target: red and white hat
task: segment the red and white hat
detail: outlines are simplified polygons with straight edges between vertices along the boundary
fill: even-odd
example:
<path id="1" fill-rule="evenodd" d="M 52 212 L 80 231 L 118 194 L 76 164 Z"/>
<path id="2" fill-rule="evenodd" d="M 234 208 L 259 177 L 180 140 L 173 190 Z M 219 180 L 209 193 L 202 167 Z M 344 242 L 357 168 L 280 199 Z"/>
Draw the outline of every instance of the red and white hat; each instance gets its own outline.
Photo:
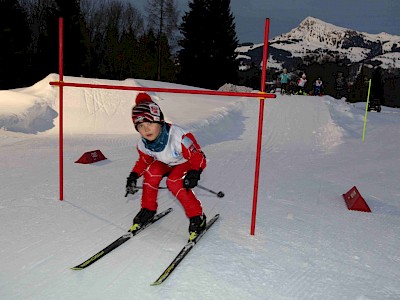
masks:
<path id="1" fill-rule="evenodd" d="M 136 102 L 135 100 L 136 105 L 132 109 L 132 120 L 134 124 L 136 129 L 138 124 L 145 122 L 151 122 L 160 123 L 160 124 L 164 122 L 164 116 L 160 108 L 156 103 L 152 101 L 151 97 L 146 93 L 140 92 L 136 97 Z"/>

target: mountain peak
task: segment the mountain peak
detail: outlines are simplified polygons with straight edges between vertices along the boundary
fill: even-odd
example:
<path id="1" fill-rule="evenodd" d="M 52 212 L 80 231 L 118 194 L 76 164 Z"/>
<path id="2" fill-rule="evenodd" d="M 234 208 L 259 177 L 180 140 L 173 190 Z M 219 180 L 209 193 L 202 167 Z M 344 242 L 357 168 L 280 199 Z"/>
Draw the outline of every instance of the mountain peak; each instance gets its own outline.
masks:
<path id="1" fill-rule="evenodd" d="M 311 25 L 320 23 L 324 24 L 328 24 L 327 23 L 317 18 L 310 16 L 306 17 L 300 24 L 301 25 L 306 25 L 310 24 Z"/>
<path id="2" fill-rule="evenodd" d="M 273 38 L 270 42 L 270 46 L 279 49 L 290 52 L 295 57 L 304 57 L 307 55 L 311 55 L 315 57 L 322 56 L 329 54 L 333 59 L 346 57 L 351 62 L 358 62 L 377 59 L 382 63 L 384 63 L 384 67 L 398 67 L 398 58 L 400 58 L 400 36 L 391 35 L 386 33 L 375 34 L 371 34 L 337 26 L 323 21 L 314 17 L 310 16 L 302 21 L 298 26 L 289 32 Z M 383 56 L 392 55 L 388 58 Z"/>
<path id="3" fill-rule="evenodd" d="M 323 21 L 314 17 L 309 16 L 302 21 L 298 26 L 287 33 L 283 34 L 279 36 L 273 40 L 284 40 L 291 39 L 302 40 L 307 42 L 316 43 L 321 43 L 322 40 L 325 40 L 321 37 L 330 37 L 334 36 L 335 41 L 332 41 L 331 45 L 336 45 L 337 42 L 344 37 L 346 31 L 351 31 L 345 28 L 334 25 Z"/>

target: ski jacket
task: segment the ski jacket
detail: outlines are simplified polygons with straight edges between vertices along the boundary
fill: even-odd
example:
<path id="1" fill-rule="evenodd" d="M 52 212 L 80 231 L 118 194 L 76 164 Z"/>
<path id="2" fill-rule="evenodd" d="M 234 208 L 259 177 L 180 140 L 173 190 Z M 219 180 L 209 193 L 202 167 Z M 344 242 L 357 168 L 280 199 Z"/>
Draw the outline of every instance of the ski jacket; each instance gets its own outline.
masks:
<path id="1" fill-rule="evenodd" d="M 307 79 L 300 78 L 298 81 L 298 86 L 300 87 L 304 87 L 307 81 Z"/>
<path id="2" fill-rule="evenodd" d="M 280 75 L 280 79 L 281 83 L 288 83 L 288 80 L 290 80 L 290 75 L 287 73 L 281 73 Z"/>
<path id="3" fill-rule="evenodd" d="M 316 88 L 317 87 L 321 87 L 323 84 L 321 80 L 317 80 L 315 83 Z"/>
<path id="4" fill-rule="evenodd" d="M 146 144 L 142 139 L 138 142 L 137 149 L 139 156 L 131 172 L 136 172 L 140 177 L 144 172 L 148 167 L 148 166 L 156 160 L 162 162 L 167 165 L 172 167 L 178 165 L 189 162 L 191 170 L 198 170 L 202 171 L 206 166 L 206 158 L 195 138 L 192 133 L 189 133 L 177 125 L 166 124 L 169 126 L 168 139 L 167 143 L 164 149 L 160 151 L 153 151 L 147 148 L 146 149 Z"/>

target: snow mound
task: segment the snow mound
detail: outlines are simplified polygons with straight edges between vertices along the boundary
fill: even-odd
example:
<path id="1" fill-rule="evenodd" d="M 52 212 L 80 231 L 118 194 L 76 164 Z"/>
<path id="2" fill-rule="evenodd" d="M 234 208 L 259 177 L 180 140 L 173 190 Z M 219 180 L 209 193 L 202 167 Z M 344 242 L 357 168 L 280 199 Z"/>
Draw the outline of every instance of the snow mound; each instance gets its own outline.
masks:
<path id="1" fill-rule="evenodd" d="M 329 150 L 342 143 L 343 128 L 338 127 L 332 116 L 339 120 L 348 113 L 348 106 L 330 97 L 279 96 L 274 100 L 266 100 L 265 136 L 268 149 L 297 148 Z M 160 106 L 168 122 L 176 123 L 197 134 L 201 143 L 206 145 L 225 140 L 238 140 L 245 129 L 244 103 L 248 101 L 252 105 L 258 104 L 258 99 L 234 97 L 214 97 L 199 95 L 160 93 L 149 93 Z M 114 90 L 66 87 L 64 91 L 64 133 L 69 134 L 136 134 L 131 121 L 131 111 L 137 91 Z M 57 80 L 57 74 L 51 74 L 33 86 L 26 88 L 0 92 L 0 100 L 2 104 L 0 112 L 0 127 L 4 130 L 25 133 L 58 133 L 59 91 L 58 87 L 49 85 L 49 82 Z M 157 87 L 195 89 L 191 87 L 174 84 L 144 80 L 127 79 L 123 81 L 119 81 L 73 77 L 64 77 L 66 82 L 144 87 Z M 252 92 L 250 88 L 226 83 L 219 91 Z M 251 116 L 256 123 L 258 118 Z"/>
<path id="2" fill-rule="evenodd" d="M 54 74 L 50 74 L 50 75 L 30 87 L 4 91 L 0 91 L 0 128 L 4 130 L 9 131 L 34 134 L 46 131 L 54 127 L 54 119 L 58 116 L 58 112 L 54 104 L 58 101 L 58 94 L 55 88 L 49 85 L 49 81 L 55 81 L 58 77 Z"/>
<path id="3" fill-rule="evenodd" d="M 131 119 L 131 111 L 137 91 L 114 90 L 91 88 L 64 87 L 63 113 L 64 119 L 64 133 L 69 134 L 137 134 L 133 127 Z M 3 130 L 27 133 L 45 132 L 52 134 L 58 134 L 59 92 L 58 87 L 49 85 L 50 81 L 57 81 L 59 77 L 55 74 L 51 74 L 31 87 L 7 91 L 0 91 L 0 126 Z M 173 123 L 178 120 L 181 125 L 190 129 L 202 127 L 219 119 L 229 111 L 234 103 L 238 101 L 238 97 L 223 97 L 219 99 L 201 95 L 195 95 L 163 93 L 149 93 L 154 101 L 158 103 L 163 111 L 167 121 Z M 63 81 L 68 82 L 139 87 L 177 88 L 194 89 L 196 88 L 174 84 L 144 80 L 127 79 L 122 81 L 74 77 L 65 76 Z"/>
<path id="4" fill-rule="evenodd" d="M 228 83 L 225 84 L 219 88 L 219 91 L 230 92 L 253 92 L 253 89 L 248 87 L 243 86 L 239 86 Z"/>

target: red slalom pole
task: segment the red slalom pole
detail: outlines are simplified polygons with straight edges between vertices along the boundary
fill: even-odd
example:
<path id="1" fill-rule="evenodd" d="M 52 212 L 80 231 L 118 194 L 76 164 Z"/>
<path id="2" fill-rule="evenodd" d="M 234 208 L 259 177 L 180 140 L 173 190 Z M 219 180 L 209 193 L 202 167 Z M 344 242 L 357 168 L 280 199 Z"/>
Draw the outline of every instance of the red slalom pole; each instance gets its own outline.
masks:
<path id="1" fill-rule="evenodd" d="M 63 172 L 64 174 L 63 165 L 63 18 L 59 18 L 59 173 L 60 197 L 60 201 L 63 201 L 64 197 L 63 192 Z"/>
<path id="2" fill-rule="evenodd" d="M 139 87 L 127 86 L 115 85 L 95 84 L 68 82 L 61 82 L 56 81 L 48 83 L 53 86 L 73 87 L 84 88 L 104 89 L 119 90 L 144 91 L 162 93 L 190 94 L 197 95 L 225 96 L 239 97 L 264 98 L 276 98 L 276 94 L 270 94 L 258 92 L 259 93 L 245 92 L 231 92 L 208 90 L 183 89 L 169 88 Z"/>
<path id="3" fill-rule="evenodd" d="M 263 122 L 264 110 L 264 105 L 265 99 L 260 97 L 259 117 L 258 126 L 258 135 L 256 155 L 255 175 L 254 184 L 253 200 L 252 215 L 250 235 L 254 235 L 255 233 L 256 215 L 258 195 L 258 190 L 259 176 L 261 155 L 262 137 Z M 261 85 L 261 92 L 265 93 L 266 72 L 267 68 L 268 48 L 268 41 L 270 20 L 267 17 L 265 24 L 264 44 L 263 53 L 263 59 Z"/>

